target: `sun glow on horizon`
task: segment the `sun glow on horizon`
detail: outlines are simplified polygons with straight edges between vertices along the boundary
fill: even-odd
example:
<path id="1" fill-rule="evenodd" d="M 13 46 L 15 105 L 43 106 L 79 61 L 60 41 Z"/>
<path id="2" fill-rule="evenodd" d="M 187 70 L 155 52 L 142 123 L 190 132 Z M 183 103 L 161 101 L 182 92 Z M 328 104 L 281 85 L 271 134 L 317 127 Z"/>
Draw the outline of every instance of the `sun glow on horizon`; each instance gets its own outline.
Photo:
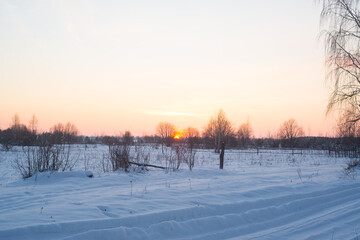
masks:
<path id="1" fill-rule="evenodd" d="M 186 135 L 186 130 L 184 129 L 177 129 L 173 137 L 175 140 L 180 140 L 180 139 L 185 137 Z"/>

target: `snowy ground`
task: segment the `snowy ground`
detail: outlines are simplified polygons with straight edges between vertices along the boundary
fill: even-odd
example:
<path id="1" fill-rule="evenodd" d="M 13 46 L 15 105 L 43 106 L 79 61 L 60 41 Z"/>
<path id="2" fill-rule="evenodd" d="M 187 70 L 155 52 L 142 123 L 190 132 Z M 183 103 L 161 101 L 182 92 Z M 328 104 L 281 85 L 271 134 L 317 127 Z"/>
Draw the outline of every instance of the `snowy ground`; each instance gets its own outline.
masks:
<path id="1" fill-rule="evenodd" d="M 15 148 L 10 152 L 0 152 L 0 239 L 171 239 L 357 239 L 360 235 L 360 177 L 344 175 L 343 169 L 348 159 L 333 158 L 320 151 L 303 151 L 301 155 L 277 150 L 259 154 L 234 150 L 225 152 L 225 170 L 218 170 L 218 156 L 211 151 L 199 150 L 196 155 L 195 168 L 190 172 L 185 164 L 176 172 L 153 169 L 143 173 L 103 173 L 101 160 L 107 149 L 102 146 L 85 148 L 78 145 L 73 151 L 73 155 L 78 161 L 73 172 L 53 173 L 43 173 L 24 181 L 12 167 L 12 162 L 23 155 L 20 148 Z M 150 148 L 152 163 L 163 164 L 160 149 Z M 87 178 L 85 170 L 94 172 L 94 178 Z"/>

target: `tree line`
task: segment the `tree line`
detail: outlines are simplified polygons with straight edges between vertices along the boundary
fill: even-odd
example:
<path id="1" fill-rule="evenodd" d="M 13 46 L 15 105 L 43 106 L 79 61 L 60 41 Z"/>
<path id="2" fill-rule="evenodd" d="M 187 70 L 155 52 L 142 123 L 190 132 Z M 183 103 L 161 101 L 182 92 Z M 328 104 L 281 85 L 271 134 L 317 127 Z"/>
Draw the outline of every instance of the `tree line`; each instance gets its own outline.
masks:
<path id="1" fill-rule="evenodd" d="M 333 138 L 313 137 L 305 136 L 303 128 L 299 125 L 295 119 L 290 119 L 282 123 L 277 132 L 276 136 L 264 138 L 256 138 L 251 124 L 249 119 L 245 122 L 236 127 L 229 120 L 223 110 L 219 110 L 215 115 L 211 117 L 202 131 L 190 126 L 184 129 L 180 129 L 170 122 L 161 122 L 156 126 L 155 135 L 138 137 L 133 136 L 131 132 L 127 131 L 116 136 L 107 136 L 107 135 L 95 137 L 85 136 L 80 136 L 77 128 L 74 124 L 69 122 L 65 124 L 60 123 L 56 124 L 47 131 L 40 133 L 38 129 L 38 120 L 34 114 L 27 125 L 21 123 L 19 116 L 15 114 L 12 119 L 10 127 L 4 130 L 0 130 L 0 143 L 3 149 L 8 150 L 13 146 L 29 146 L 42 144 L 46 142 L 50 144 L 95 144 L 116 145 L 123 143 L 130 145 L 137 143 L 152 143 L 161 144 L 161 149 L 165 146 L 170 146 L 177 142 L 187 143 L 193 148 L 213 148 L 218 154 L 222 143 L 228 148 L 297 148 L 336 149 L 340 146 L 345 146 L 352 148 L 356 145 L 360 136 L 360 125 L 349 122 L 346 118 L 340 118 L 335 129 L 337 137 Z"/>
<path id="2" fill-rule="evenodd" d="M 201 133 L 200 131 L 193 127 L 189 127 L 185 129 L 180 130 L 172 124 L 168 122 L 162 122 L 157 125 L 155 134 L 161 138 L 161 144 L 168 146 L 175 141 L 179 141 L 181 139 L 177 139 L 177 134 L 181 134 L 181 138 L 187 139 L 191 139 L 191 141 L 206 148 L 214 148 L 215 152 L 219 154 L 221 144 L 223 143 L 228 147 L 236 147 L 243 148 L 254 147 L 254 145 L 258 145 L 259 141 L 255 141 L 254 132 L 249 119 L 244 123 L 240 124 L 238 128 L 234 127 L 227 117 L 224 111 L 221 108 L 215 115 L 211 117 Z M 277 135 L 273 140 L 277 139 L 279 141 L 271 141 L 277 144 L 276 148 L 282 145 L 285 147 L 296 147 L 299 143 L 298 138 L 304 137 L 304 132 L 302 127 L 293 119 L 289 119 L 282 124 L 279 129 Z"/>
<path id="3" fill-rule="evenodd" d="M 69 122 L 65 124 L 59 123 L 50 128 L 49 131 L 45 132 L 39 133 L 38 128 L 38 121 L 35 115 L 33 115 L 28 125 L 21 123 L 19 115 L 15 114 L 12 119 L 10 127 L 4 130 L 0 130 L 0 143 L 5 150 L 9 150 L 13 146 L 30 146 L 42 144 L 46 142 L 49 144 L 70 144 L 79 142 L 78 136 L 79 132 L 77 128 L 74 124 Z"/>

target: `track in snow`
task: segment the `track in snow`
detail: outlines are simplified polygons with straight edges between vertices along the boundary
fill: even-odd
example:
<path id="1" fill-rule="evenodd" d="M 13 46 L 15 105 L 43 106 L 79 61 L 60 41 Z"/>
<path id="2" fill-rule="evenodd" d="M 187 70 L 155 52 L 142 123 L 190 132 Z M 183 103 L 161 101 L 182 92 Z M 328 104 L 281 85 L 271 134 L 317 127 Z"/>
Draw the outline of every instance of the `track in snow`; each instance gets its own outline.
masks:
<path id="1" fill-rule="evenodd" d="M 217 169 L 217 155 L 202 167 L 195 168 L 193 172 L 186 170 L 173 173 L 166 173 L 161 170 L 152 170 L 144 174 L 111 173 L 86 179 L 83 172 L 47 174 L 42 174 L 36 179 L 12 182 L 0 186 L 0 239 L 18 240 L 35 239 L 185 239 L 354 239 L 360 234 L 360 182 L 356 179 L 339 179 L 342 166 L 339 160 L 328 160 L 320 159 L 316 156 L 285 156 L 281 158 L 277 155 L 245 155 L 235 152 L 227 155 L 225 170 L 221 171 Z M 212 154 L 201 153 L 200 159 L 207 159 Z M 298 174 L 301 168 L 301 180 Z"/>
<path id="2" fill-rule="evenodd" d="M 150 211 L 145 214 L 136 214 L 132 216 L 120 217 L 115 213 L 110 212 L 112 207 L 104 206 L 97 206 L 98 210 L 102 212 L 106 218 L 43 224 L 0 230 L 0 239 L 128 239 L 225 239 L 229 238 L 252 239 L 287 239 L 290 235 L 292 239 L 301 239 L 305 238 L 314 239 L 343 239 L 356 237 L 356 230 L 360 223 L 360 183 L 347 184 L 349 185 L 331 187 L 326 189 L 307 192 L 304 188 L 299 194 L 293 188 L 282 188 L 282 191 L 277 190 L 276 194 L 269 194 L 262 199 L 252 200 L 239 199 L 240 195 L 253 195 L 252 190 L 241 192 L 228 192 L 220 191 L 222 198 L 234 199 L 238 198 L 236 202 L 221 204 L 208 204 L 203 201 L 196 201 L 196 195 L 192 207 L 169 209 L 169 206 L 165 206 L 165 210 Z M 0 205 L 0 213 L 7 210 L 14 211 L 18 209 L 27 209 L 37 204 L 33 195 L 25 201 L 17 201 L 12 195 L 1 199 L 4 205 Z M 60 199 L 60 195 L 45 194 L 48 199 Z M 271 192 L 271 187 L 255 191 Z M 78 194 L 91 194 L 84 190 Z M 199 190 L 198 197 L 203 199 Z M 217 191 L 213 191 L 214 197 Z M 206 198 L 212 197 L 209 194 Z M 189 201 L 191 197 L 185 199 Z"/>

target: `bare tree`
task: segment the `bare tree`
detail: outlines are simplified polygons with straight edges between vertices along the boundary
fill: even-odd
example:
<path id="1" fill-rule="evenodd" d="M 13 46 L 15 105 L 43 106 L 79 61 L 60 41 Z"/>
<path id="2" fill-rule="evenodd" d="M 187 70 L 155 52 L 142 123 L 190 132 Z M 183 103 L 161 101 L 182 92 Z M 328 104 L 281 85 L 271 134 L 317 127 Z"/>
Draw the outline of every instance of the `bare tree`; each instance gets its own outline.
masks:
<path id="1" fill-rule="evenodd" d="M 286 141 L 289 145 L 290 147 L 294 147 L 295 141 L 295 139 L 299 137 L 304 136 L 304 132 L 302 127 L 298 125 L 298 124 L 294 119 L 290 119 L 286 121 L 280 126 L 278 133 L 279 138 Z"/>
<path id="2" fill-rule="evenodd" d="M 193 127 L 189 127 L 187 128 L 186 129 L 184 135 L 185 138 L 193 138 L 200 137 L 200 134 L 199 130 Z"/>
<path id="3" fill-rule="evenodd" d="M 74 143 L 76 142 L 76 138 L 79 134 L 79 130 L 78 129 L 75 125 L 75 124 L 68 122 L 65 126 L 65 139 L 67 143 Z"/>
<path id="4" fill-rule="evenodd" d="M 20 122 L 20 118 L 18 114 L 17 113 L 13 116 L 12 120 L 12 124 L 10 128 L 11 135 L 10 133 L 10 135 L 12 144 L 16 145 L 20 145 L 24 146 L 25 145 L 29 145 L 33 144 L 30 132 L 26 126 Z"/>
<path id="5" fill-rule="evenodd" d="M 175 135 L 176 131 L 176 127 L 172 124 L 168 122 L 161 122 L 157 125 L 156 130 L 156 134 L 161 137 L 162 141 L 162 151 L 163 149 L 163 144 L 165 144 L 168 146 L 170 146 L 172 138 Z"/>
<path id="6" fill-rule="evenodd" d="M 248 118 L 247 122 L 240 125 L 237 132 L 237 136 L 239 140 L 240 146 L 244 148 L 248 146 L 250 139 L 253 135 L 253 130 L 250 122 Z"/>
<path id="7" fill-rule="evenodd" d="M 29 123 L 29 130 L 34 134 L 36 134 L 37 133 L 38 121 L 35 115 L 36 114 L 34 114 L 31 119 Z"/>
<path id="8" fill-rule="evenodd" d="M 51 128 L 50 131 L 53 135 L 54 140 L 54 143 L 71 143 L 75 142 L 76 138 L 77 135 L 78 137 L 79 132 L 76 126 L 72 123 L 68 122 L 67 124 L 58 123 Z"/>
<path id="9" fill-rule="evenodd" d="M 65 141 L 64 138 L 65 127 L 64 126 L 62 123 L 59 123 L 50 128 L 50 132 L 52 133 L 53 139 L 53 143 L 63 143 Z"/>
<path id="10" fill-rule="evenodd" d="M 323 33 L 326 50 L 326 62 L 328 69 L 328 78 L 333 86 L 333 90 L 329 100 L 327 111 L 328 113 L 338 107 L 342 110 L 347 112 L 350 107 L 352 114 L 348 121 L 357 122 L 360 118 L 359 96 L 360 92 L 360 21 L 359 0 L 321 0 L 322 4 L 321 23 L 324 28 Z"/>
<path id="11" fill-rule="evenodd" d="M 184 132 L 183 138 L 184 136 L 186 145 L 186 150 L 184 153 L 184 160 L 187 164 L 190 170 L 192 170 L 195 164 L 195 158 L 196 150 L 194 150 L 194 146 L 200 136 L 200 134 L 199 130 L 193 127 L 188 127 Z"/>
<path id="12" fill-rule="evenodd" d="M 227 138 L 233 135 L 233 128 L 230 122 L 227 118 L 225 113 L 221 108 L 218 113 L 214 116 L 210 118 L 208 125 L 205 128 L 203 133 L 203 137 L 212 139 L 215 148 L 215 152 L 218 153 L 220 152 L 220 148 L 222 143 L 224 142 L 225 143 Z"/>
<path id="13" fill-rule="evenodd" d="M 352 122 L 351 120 L 352 114 L 346 114 L 350 112 L 345 112 L 345 114 L 340 116 L 337 120 L 336 129 L 335 128 L 336 133 L 336 136 L 340 138 L 352 138 L 360 136 L 360 131 L 358 122 Z"/>
<path id="14" fill-rule="evenodd" d="M 12 119 L 12 123 L 11 128 L 16 129 L 17 127 L 18 129 L 21 123 L 20 122 L 20 118 L 18 114 L 16 113 L 15 113 Z"/>
<path id="15" fill-rule="evenodd" d="M 127 145 L 132 145 L 134 142 L 134 137 L 131 133 L 130 131 L 125 131 L 122 135 L 122 142 Z"/>
<path id="16" fill-rule="evenodd" d="M 193 127 L 189 127 L 185 129 L 183 135 L 183 139 L 184 137 L 189 146 L 187 147 L 193 148 L 195 144 L 200 136 L 200 134 L 199 130 Z"/>

